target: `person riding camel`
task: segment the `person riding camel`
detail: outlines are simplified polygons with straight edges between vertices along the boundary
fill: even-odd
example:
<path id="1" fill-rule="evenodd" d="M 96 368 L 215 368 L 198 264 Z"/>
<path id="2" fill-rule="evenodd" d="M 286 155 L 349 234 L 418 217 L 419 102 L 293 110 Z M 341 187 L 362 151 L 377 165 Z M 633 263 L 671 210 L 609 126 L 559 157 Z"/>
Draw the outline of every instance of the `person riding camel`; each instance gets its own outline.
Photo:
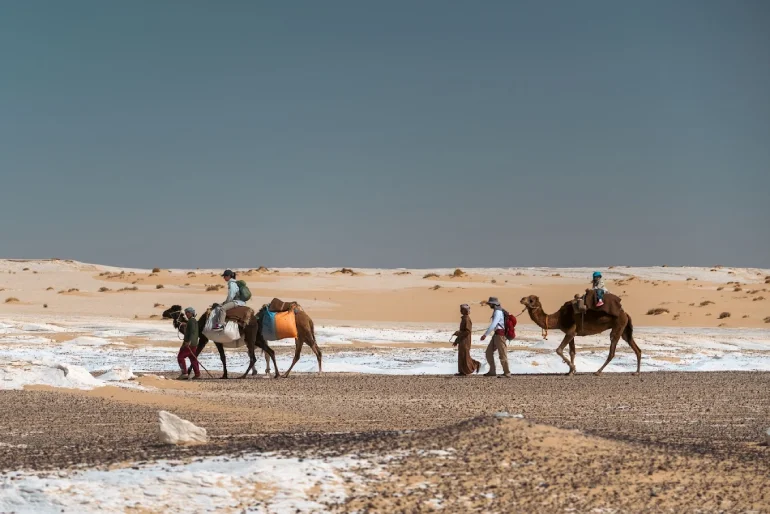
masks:
<path id="1" fill-rule="evenodd" d="M 496 376 L 496 368 L 494 358 L 494 352 L 497 351 L 503 370 L 501 377 L 507 378 L 511 376 L 508 363 L 506 342 L 505 329 L 505 316 L 504 311 L 499 301 L 496 297 L 490 297 L 486 303 L 493 309 L 493 315 L 488 329 L 485 334 L 480 337 L 483 342 L 489 334 L 493 334 L 492 339 L 487 348 L 485 353 L 487 361 L 489 365 L 489 370 L 484 376 Z"/>
<path id="2" fill-rule="evenodd" d="M 181 369 L 181 373 L 178 380 L 186 380 L 188 377 L 188 372 L 186 364 L 186 358 L 190 359 L 194 375 L 193 379 L 200 379 L 200 375 L 199 364 L 195 352 L 199 342 L 199 337 L 198 324 L 195 311 L 191 306 L 184 310 L 184 314 L 186 318 L 183 343 L 178 354 L 178 363 Z"/>
<path id="3" fill-rule="evenodd" d="M 592 283 L 592 287 L 596 292 L 596 296 L 597 300 L 596 305 L 597 308 L 602 307 L 604 304 L 603 300 L 604 294 L 609 291 L 605 286 L 603 278 L 601 272 L 595 271 L 593 274 Z"/>
<path id="4" fill-rule="evenodd" d="M 229 309 L 240 306 L 244 306 L 246 305 L 241 296 L 240 288 L 236 280 L 236 273 L 229 269 L 224 271 L 222 278 L 226 281 L 228 290 L 227 297 L 223 304 L 219 308 L 219 317 L 216 324 L 212 328 L 215 330 L 223 330 L 226 320 L 226 314 Z"/>

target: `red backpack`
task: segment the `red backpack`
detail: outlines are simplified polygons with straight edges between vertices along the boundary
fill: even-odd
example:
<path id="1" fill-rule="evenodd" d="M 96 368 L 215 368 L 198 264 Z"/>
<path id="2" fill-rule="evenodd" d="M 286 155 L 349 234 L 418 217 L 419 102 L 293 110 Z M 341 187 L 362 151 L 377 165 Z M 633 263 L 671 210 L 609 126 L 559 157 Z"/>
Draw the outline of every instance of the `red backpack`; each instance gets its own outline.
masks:
<path id="1" fill-rule="evenodd" d="M 505 336 L 508 341 L 515 339 L 516 335 L 515 329 L 517 322 L 517 318 L 513 315 L 508 313 L 507 311 L 503 310 L 504 318 Z"/>

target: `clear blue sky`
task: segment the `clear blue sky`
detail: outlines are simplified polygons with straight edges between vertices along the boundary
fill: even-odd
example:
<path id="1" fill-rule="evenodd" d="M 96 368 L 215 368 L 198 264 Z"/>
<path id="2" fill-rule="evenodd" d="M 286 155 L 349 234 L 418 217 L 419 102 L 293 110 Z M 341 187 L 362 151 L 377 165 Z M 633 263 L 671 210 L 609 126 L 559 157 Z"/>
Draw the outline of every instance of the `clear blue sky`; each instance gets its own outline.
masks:
<path id="1" fill-rule="evenodd" d="M 56 257 L 127 266 L 197 267 L 254 266 L 362 266 L 383 267 L 489 266 L 726 265 L 770 267 L 770 1 L 550 1 L 546 2 L 342 1 L 32 1 L 0 3 L 0 257 Z"/>

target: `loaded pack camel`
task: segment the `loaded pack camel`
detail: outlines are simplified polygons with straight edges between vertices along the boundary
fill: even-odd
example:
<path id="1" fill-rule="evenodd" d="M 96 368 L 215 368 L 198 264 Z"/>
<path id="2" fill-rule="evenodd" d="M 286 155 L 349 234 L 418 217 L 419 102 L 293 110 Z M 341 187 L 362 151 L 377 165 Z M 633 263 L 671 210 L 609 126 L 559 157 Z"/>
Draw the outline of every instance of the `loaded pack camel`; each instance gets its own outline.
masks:
<path id="1" fill-rule="evenodd" d="M 532 295 L 521 299 L 521 304 L 525 306 L 531 319 L 544 330 L 555 329 L 561 330 L 565 335 L 556 352 L 571 369 L 566 375 L 573 375 L 576 371 L 574 360 L 576 351 L 574 340 L 576 336 L 587 336 L 600 334 L 611 329 L 611 342 L 609 354 L 606 361 L 595 374 L 599 375 L 614 357 L 617 344 L 621 337 L 628 343 L 636 355 L 637 363 L 636 375 L 640 373 L 641 351 L 633 339 L 633 327 L 631 317 L 621 309 L 617 317 L 603 312 L 590 309 L 583 313 L 575 313 L 571 302 L 566 302 L 556 313 L 550 314 L 545 313 L 538 297 Z M 570 359 L 565 358 L 563 350 L 569 344 Z"/>
<path id="2" fill-rule="evenodd" d="M 257 316 L 252 314 L 246 325 L 242 330 L 244 330 L 244 340 L 246 343 L 250 359 L 250 364 L 245 374 L 240 378 L 245 378 L 252 369 L 256 375 L 256 360 L 255 347 L 259 347 L 263 351 L 267 364 L 266 373 L 270 373 L 270 359 L 272 359 L 275 370 L 275 378 L 278 378 L 279 374 L 274 352 L 260 334 L 259 326 Z M 172 319 L 173 325 L 180 333 L 184 334 L 184 317 L 181 305 L 174 305 L 162 313 L 162 317 L 166 319 Z M 215 342 L 223 367 L 223 372 L 222 379 L 228 379 L 228 374 L 226 363 L 226 357 L 223 345 Z M 202 351 L 210 340 L 200 332 L 199 335 L 199 343 L 195 352 L 196 358 Z M 198 317 L 199 326 L 202 327 L 206 324 L 210 310 L 210 308 Z"/>
<path id="3" fill-rule="evenodd" d="M 297 337 L 295 341 L 295 352 L 292 364 L 283 376 L 288 377 L 290 372 L 298 361 L 300 357 L 303 344 L 309 346 L 317 358 L 320 373 L 322 369 L 322 353 L 317 344 L 314 331 L 314 323 L 308 314 L 297 303 L 291 303 L 295 307 L 295 320 L 297 331 Z M 182 313 L 182 306 L 174 305 L 163 313 L 164 318 L 173 319 L 175 328 L 182 332 L 180 317 Z M 227 378 L 226 358 L 223 344 L 215 343 L 223 366 L 223 378 Z M 260 340 L 267 346 L 267 342 L 263 339 L 256 315 L 252 318 L 257 322 L 257 337 L 256 346 L 262 348 L 264 353 L 269 353 L 259 344 Z M 207 338 L 201 334 L 199 344 L 196 355 L 200 353 L 208 342 Z M 199 317 L 199 322 L 201 326 L 205 325 L 209 310 Z M 270 360 L 265 356 L 267 366 L 266 373 L 270 374 Z M 276 378 L 278 375 L 278 369 L 273 355 L 273 361 L 276 371 Z M 250 368 L 256 372 L 254 365 L 256 359 L 255 357 Z"/>

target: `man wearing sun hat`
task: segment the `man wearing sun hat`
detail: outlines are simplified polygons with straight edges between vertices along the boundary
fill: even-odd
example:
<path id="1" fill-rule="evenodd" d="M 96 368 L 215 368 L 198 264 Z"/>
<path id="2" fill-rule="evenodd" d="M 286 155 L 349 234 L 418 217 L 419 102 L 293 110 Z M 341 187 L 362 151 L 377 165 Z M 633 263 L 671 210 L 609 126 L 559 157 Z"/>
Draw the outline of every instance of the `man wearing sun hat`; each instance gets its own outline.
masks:
<path id="1" fill-rule="evenodd" d="M 483 342 L 489 335 L 493 336 L 486 350 L 486 358 L 489 366 L 489 370 L 484 376 L 496 376 L 496 367 L 494 359 L 495 350 L 497 351 L 503 370 L 501 377 L 507 378 L 511 376 L 507 356 L 507 351 L 505 335 L 505 318 L 503 309 L 497 297 L 490 297 L 486 303 L 493 309 L 493 315 L 488 329 L 481 339 Z"/>

